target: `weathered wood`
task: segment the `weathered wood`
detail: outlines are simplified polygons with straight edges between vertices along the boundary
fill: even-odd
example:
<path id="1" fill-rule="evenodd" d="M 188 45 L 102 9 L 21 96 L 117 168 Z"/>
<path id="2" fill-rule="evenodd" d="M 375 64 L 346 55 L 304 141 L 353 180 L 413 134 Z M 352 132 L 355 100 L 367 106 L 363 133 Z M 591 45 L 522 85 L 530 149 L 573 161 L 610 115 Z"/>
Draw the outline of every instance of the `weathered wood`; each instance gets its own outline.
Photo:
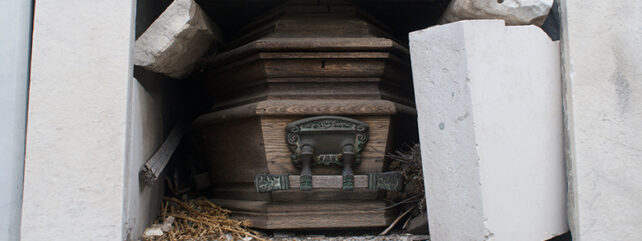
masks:
<path id="1" fill-rule="evenodd" d="M 321 37 L 313 39 L 306 39 L 306 41 L 301 41 L 296 38 L 276 37 L 272 37 L 255 41 L 219 55 L 216 58 L 211 64 L 215 65 L 236 60 L 254 53 L 261 52 L 277 52 L 286 49 L 290 49 L 312 51 L 387 51 L 404 55 L 408 55 L 408 50 L 401 45 L 390 39 L 374 37 L 367 38 L 361 37 Z"/>
<path id="2" fill-rule="evenodd" d="M 201 126 L 218 122 L 238 119 L 256 116 L 297 116 L 320 115 L 400 115 L 409 115 L 413 116 L 417 114 L 414 108 L 386 100 L 268 100 L 248 104 L 219 111 L 208 113 L 201 116 L 193 123 L 197 126 Z"/>
<path id="3" fill-rule="evenodd" d="M 142 168 L 139 173 L 139 177 L 146 183 L 150 185 L 155 184 L 179 144 L 181 139 L 185 133 L 187 128 L 190 123 L 185 119 L 180 119 L 175 125 L 168 136 L 157 151 L 153 155 L 145 164 Z"/>
<path id="4" fill-rule="evenodd" d="M 256 174 L 267 172 L 264 150 L 264 143 L 260 126 L 260 119 L 255 117 L 236 120 L 232 122 L 219 122 L 204 126 L 200 131 L 202 139 L 206 147 L 205 152 L 206 156 L 209 161 L 211 180 L 215 183 L 252 183 Z"/>
<path id="5" fill-rule="evenodd" d="M 389 99 L 409 106 L 413 106 L 413 93 L 411 87 L 411 80 L 408 64 L 395 56 L 388 53 L 354 52 L 345 53 L 341 52 L 271 52 L 254 54 L 238 62 L 233 62 L 202 73 L 199 78 L 203 86 L 204 99 L 211 101 L 213 110 L 220 109 L 253 101 L 271 99 L 359 99 Z"/>
<path id="6" fill-rule="evenodd" d="M 268 117 L 261 117 L 262 130 L 265 146 L 265 154 L 269 173 L 274 174 L 298 174 L 299 170 L 292 164 L 291 157 L 291 153 L 287 146 L 285 139 L 284 131 L 287 124 L 296 120 L 301 119 L 301 117 Z M 390 116 L 348 116 L 370 125 L 369 140 L 361 154 L 362 163 L 353 170 L 357 174 L 364 174 L 374 172 L 382 172 L 386 150 L 388 150 L 387 143 Z M 337 166 L 318 166 L 313 169 L 313 174 L 326 175 L 341 173 L 341 167 Z"/>
<path id="7" fill-rule="evenodd" d="M 325 189 L 319 188 L 311 192 L 303 192 L 298 189 L 284 190 L 286 191 L 271 192 L 271 198 L 273 202 L 289 202 L 312 201 L 326 201 L 349 200 L 377 200 L 383 193 L 383 191 L 368 189 L 357 189 L 348 192 L 335 188 L 329 188 Z"/>
<path id="8" fill-rule="evenodd" d="M 245 210 L 232 212 L 232 218 L 250 220 L 252 227 L 267 229 L 292 229 L 339 228 L 343 229 L 352 228 L 362 228 L 383 227 L 388 225 L 396 216 L 396 209 L 386 209 L 386 203 L 382 201 L 349 200 L 341 201 L 308 201 L 284 202 L 274 203 L 263 201 L 246 201 L 219 199 L 212 199 L 213 202 L 220 206 L 234 210 Z"/>

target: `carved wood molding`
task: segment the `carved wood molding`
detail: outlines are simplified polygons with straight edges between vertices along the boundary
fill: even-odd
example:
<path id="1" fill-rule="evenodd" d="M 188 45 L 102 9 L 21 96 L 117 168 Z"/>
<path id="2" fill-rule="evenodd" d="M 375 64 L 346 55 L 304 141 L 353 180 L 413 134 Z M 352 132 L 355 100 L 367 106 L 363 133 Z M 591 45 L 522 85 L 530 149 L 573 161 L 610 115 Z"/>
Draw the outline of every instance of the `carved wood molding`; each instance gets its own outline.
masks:
<path id="1" fill-rule="evenodd" d="M 237 119 L 255 116 L 294 116 L 317 115 L 348 115 L 352 116 L 365 115 L 392 115 L 399 114 L 416 115 L 416 111 L 414 108 L 399 104 L 386 100 L 267 100 L 214 112 L 208 113 L 201 116 L 193 123 L 196 125 L 201 125 L 214 123 L 227 120 Z"/>

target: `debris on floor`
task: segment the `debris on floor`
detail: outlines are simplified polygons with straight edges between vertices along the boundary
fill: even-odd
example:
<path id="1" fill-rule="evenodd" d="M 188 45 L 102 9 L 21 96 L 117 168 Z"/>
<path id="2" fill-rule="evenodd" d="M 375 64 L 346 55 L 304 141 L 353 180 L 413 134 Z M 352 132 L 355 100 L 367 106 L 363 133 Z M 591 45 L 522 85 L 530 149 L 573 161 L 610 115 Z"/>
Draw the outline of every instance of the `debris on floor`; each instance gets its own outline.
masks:
<path id="1" fill-rule="evenodd" d="M 158 220 L 157 223 L 146 229 L 143 237 L 145 241 L 174 240 L 228 240 L 233 241 L 237 240 L 248 241 L 254 240 L 259 241 L 266 241 L 258 232 L 248 229 L 249 222 L 234 220 L 229 217 L 230 211 L 219 207 L 206 199 L 200 198 L 184 201 L 174 198 L 164 198 L 164 203 L 162 213 L 162 220 Z"/>
<path id="2" fill-rule="evenodd" d="M 153 224 L 148 228 L 144 229 L 143 237 L 154 237 L 161 236 L 166 232 L 170 231 L 172 229 L 172 225 L 175 219 L 173 216 L 168 216 L 170 217 L 165 218 L 162 224 Z"/>
<path id="3" fill-rule="evenodd" d="M 413 234 L 427 234 L 429 233 L 428 226 L 428 221 L 427 216 L 425 213 L 417 216 L 413 218 L 409 219 L 407 226 L 405 228 L 406 232 Z"/>

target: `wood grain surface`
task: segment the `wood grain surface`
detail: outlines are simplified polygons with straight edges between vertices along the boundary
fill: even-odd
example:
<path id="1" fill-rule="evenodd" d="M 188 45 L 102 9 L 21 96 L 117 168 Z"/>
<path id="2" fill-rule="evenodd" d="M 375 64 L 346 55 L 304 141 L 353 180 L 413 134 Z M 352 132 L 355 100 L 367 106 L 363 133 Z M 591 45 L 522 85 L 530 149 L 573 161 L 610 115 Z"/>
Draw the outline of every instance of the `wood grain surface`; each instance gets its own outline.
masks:
<path id="1" fill-rule="evenodd" d="M 231 218 L 251 220 L 251 227 L 267 229 L 309 229 L 322 228 L 339 229 L 383 227 L 391 223 L 396 216 L 397 209 L 386 209 L 386 203 L 382 201 L 314 201 L 283 202 L 275 203 L 263 201 L 249 201 L 218 199 L 210 199 L 217 205 L 234 210 Z"/>
<path id="2" fill-rule="evenodd" d="M 290 151 L 285 140 L 285 127 L 289 123 L 302 118 L 303 117 L 261 117 L 261 125 L 265 146 L 265 153 L 269 174 L 298 174 L 300 171 L 292 164 Z M 347 116 L 363 122 L 370 126 L 369 135 L 369 139 L 361 154 L 362 163 L 354 169 L 355 174 L 364 174 L 372 172 L 382 172 L 385 154 L 388 150 L 387 142 L 390 120 L 390 116 Z M 340 174 L 342 170 L 340 166 L 317 166 L 312 169 L 313 174 Z"/>
<path id="3" fill-rule="evenodd" d="M 217 122 L 228 121 L 236 119 L 258 116 L 292 116 L 329 115 L 352 115 L 357 116 L 380 115 L 401 115 L 416 116 L 416 111 L 414 108 L 386 100 L 353 100 L 349 99 L 343 100 L 338 100 L 275 100 L 261 101 L 227 109 L 208 113 L 202 115 L 192 124 L 198 128 L 204 125 L 212 125 Z"/>

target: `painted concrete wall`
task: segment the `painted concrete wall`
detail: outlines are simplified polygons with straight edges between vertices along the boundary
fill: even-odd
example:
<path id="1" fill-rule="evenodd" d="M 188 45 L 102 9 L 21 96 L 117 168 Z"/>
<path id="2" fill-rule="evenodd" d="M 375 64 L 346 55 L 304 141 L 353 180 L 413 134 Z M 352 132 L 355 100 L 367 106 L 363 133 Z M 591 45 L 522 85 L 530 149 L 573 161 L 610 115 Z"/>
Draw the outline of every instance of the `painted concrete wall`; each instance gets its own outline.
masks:
<path id="1" fill-rule="evenodd" d="M 128 160 L 125 172 L 125 185 L 124 227 L 123 240 L 140 240 L 143 230 L 151 224 L 159 214 L 163 193 L 163 180 L 152 186 L 142 183 L 137 174 L 144 164 L 158 148 L 171 129 L 180 112 L 176 110 L 179 104 L 178 82 L 162 75 L 136 69 L 133 73 L 137 80 L 131 82 L 131 95 L 129 100 L 131 111 L 129 126 L 128 155 Z M 136 14 L 136 36 L 140 36 L 144 31 L 170 2 L 166 1 L 145 0 L 138 0 Z"/>
<path id="2" fill-rule="evenodd" d="M 138 80 L 132 82 L 131 111 L 128 159 L 128 166 L 125 171 L 126 175 L 124 224 L 125 232 L 123 240 L 140 240 L 144 229 L 150 225 L 159 215 L 163 193 L 162 187 L 165 181 L 161 180 L 151 187 L 139 179 L 138 174 L 143 165 L 154 153 L 158 149 L 181 114 L 180 86 L 178 80 L 167 78 L 162 75 L 145 71 L 137 68 L 135 76 Z"/>
<path id="3" fill-rule="evenodd" d="M 37 1 L 35 5 L 28 118 L 21 234 L 22 240 L 121 240 L 124 233 L 123 226 L 125 171 L 127 160 L 128 123 L 130 110 L 129 99 L 132 82 L 131 47 L 134 41 L 133 24 L 135 2 L 128 0 L 110 1 Z"/>
<path id="4" fill-rule="evenodd" d="M 569 191 L 569 218 L 573 239 L 582 241 L 601 240 L 642 240 L 642 67 L 642 1 L 636 0 L 604 1 L 592 0 L 581 1 L 561 1 L 562 19 L 562 53 L 564 73 L 564 92 L 567 146 L 567 160 Z"/>
<path id="5" fill-rule="evenodd" d="M 159 212 L 162 195 L 162 181 L 153 186 L 147 185 L 138 178 L 138 172 L 144 164 L 146 160 L 150 158 L 163 141 L 164 135 L 163 121 L 160 106 L 150 93 L 146 91 L 139 81 L 132 81 L 131 112 L 130 127 L 128 164 L 125 170 L 126 176 L 125 210 L 124 215 L 125 235 L 122 240 L 138 240 L 143 231 L 153 220 Z"/>
<path id="6" fill-rule="evenodd" d="M 541 241 L 563 234 L 568 230 L 565 207 L 566 199 L 566 184 L 563 154 L 561 85 L 558 42 L 553 42 L 540 28 L 533 26 L 504 26 L 503 20 L 477 20 L 456 22 L 410 33 L 410 46 L 426 192 L 429 226 L 432 240 L 506 240 Z"/>
<path id="7" fill-rule="evenodd" d="M 0 240 L 14 241 L 19 240 L 20 226 L 20 217 L 22 201 L 22 189 L 24 158 L 24 150 L 29 70 L 29 57 L 31 42 L 31 25 L 32 1 L 0 0 L 0 17 L 0 67 L 0 184 L 0 221 Z"/>

